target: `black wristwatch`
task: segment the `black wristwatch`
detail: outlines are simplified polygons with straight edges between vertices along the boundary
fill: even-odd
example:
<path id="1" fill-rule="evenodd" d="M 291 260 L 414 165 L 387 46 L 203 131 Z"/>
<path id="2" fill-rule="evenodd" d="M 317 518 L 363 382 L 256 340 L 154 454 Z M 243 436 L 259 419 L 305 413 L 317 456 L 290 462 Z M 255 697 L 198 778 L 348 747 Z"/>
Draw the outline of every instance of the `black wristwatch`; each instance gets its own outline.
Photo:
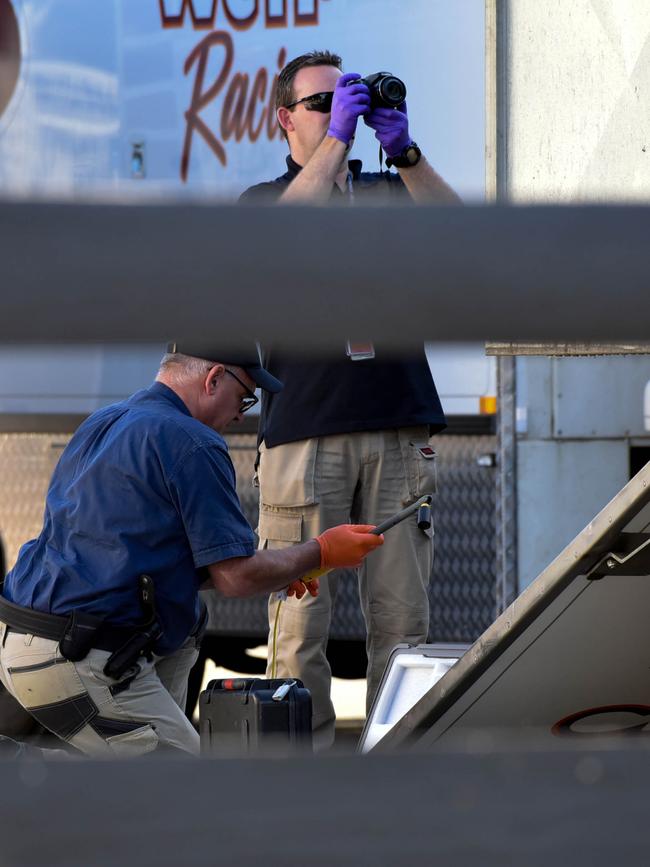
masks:
<path id="1" fill-rule="evenodd" d="M 420 149 L 415 142 L 412 142 L 404 148 L 401 153 L 393 157 L 386 157 L 386 166 L 390 169 L 393 165 L 397 168 L 407 168 L 415 166 L 420 161 L 422 154 Z"/>

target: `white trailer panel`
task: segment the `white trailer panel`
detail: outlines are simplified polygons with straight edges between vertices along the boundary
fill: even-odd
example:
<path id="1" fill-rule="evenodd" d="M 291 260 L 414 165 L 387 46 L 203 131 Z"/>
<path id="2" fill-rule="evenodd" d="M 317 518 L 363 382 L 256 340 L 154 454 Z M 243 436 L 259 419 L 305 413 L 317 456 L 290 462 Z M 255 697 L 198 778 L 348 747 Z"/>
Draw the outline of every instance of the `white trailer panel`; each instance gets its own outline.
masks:
<path id="1" fill-rule="evenodd" d="M 507 155 L 507 195 L 513 201 L 575 202 L 579 201 L 646 201 L 650 190 L 650 5 L 644 0 L 523 0 L 510 0 L 502 5 L 506 13 L 503 53 L 503 87 L 507 104 L 507 118 L 501 139 Z"/>

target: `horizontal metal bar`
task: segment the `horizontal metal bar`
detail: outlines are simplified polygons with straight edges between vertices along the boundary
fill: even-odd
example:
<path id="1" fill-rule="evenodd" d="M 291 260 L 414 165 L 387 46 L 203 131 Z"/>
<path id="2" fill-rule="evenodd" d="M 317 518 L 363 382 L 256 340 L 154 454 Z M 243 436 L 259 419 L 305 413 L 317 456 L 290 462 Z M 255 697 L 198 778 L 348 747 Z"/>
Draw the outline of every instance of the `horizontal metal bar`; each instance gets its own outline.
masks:
<path id="1" fill-rule="evenodd" d="M 515 342 L 487 342 L 486 347 L 486 356 L 592 356 L 621 355 L 640 355 L 650 354 L 650 343 L 591 343 Z"/>
<path id="2" fill-rule="evenodd" d="M 352 208 L 205 206 L 194 204 L 107 205 L 0 202 L 0 340 L 7 342 L 149 342 L 190 337 L 207 345 L 236 346 L 253 337 L 314 351 L 337 348 L 342 337 L 371 338 L 383 347 L 399 350 L 423 340 L 562 341 L 643 342 L 650 316 L 647 240 L 650 235 L 650 206 L 514 207 L 509 206 Z"/>
<path id="3" fill-rule="evenodd" d="M 69 414 L 43 413 L 8 413 L 0 412 L 0 433 L 17 434 L 24 433 L 66 434 L 73 433 L 82 422 L 87 418 L 87 414 L 73 413 Z"/>
<path id="4" fill-rule="evenodd" d="M 36 412 L 32 413 L 10 413 L 0 412 L 0 433 L 45 433 L 60 434 L 73 433 L 82 422 L 88 417 L 88 413 L 61 414 Z M 495 415 L 482 415 L 448 415 L 446 428 L 437 435 L 466 435 L 483 435 L 487 436 L 495 434 Z M 254 446 L 258 430 L 259 414 L 248 414 L 239 423 L 234 423 L 226 430 L 227 436 L 254 435 L 250 445 L 242 446 L 246 448 Z M 231 449 L 241 447 L 230 445 Z"/>

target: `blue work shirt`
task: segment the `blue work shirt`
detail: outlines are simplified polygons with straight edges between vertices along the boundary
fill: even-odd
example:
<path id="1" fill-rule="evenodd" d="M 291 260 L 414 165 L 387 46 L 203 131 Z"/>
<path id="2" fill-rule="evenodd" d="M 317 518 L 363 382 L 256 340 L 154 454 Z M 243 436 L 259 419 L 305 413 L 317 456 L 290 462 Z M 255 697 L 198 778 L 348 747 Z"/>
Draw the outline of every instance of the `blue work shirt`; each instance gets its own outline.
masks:
<path id="1" fill-rule="evenodd" d="M 38 538 L 25 544 L 5 582 L 4 596 L 18 605 L 64 616 L 75 609 L 100 617 L 113 624 L 138 625 L 143 619 L 138 580 L 142 573 L 150 575 L 154 582 L 158 619 L 165 633 L 154 650 L 161 654 L 169 654 L 181 645 L 195 626 L 199 612 L 198 590 L 207 577 L 201 567 L 230 558 L 255 554 L 254 534 L 241 510 L 235 487 L 235 472 L 223 437 L 194 418 L 176 392 L 159 382 L 124 401 L 94 412 L 78 429 L 63 453 L 54 472 L 47 495 L 43 530 Z"/>

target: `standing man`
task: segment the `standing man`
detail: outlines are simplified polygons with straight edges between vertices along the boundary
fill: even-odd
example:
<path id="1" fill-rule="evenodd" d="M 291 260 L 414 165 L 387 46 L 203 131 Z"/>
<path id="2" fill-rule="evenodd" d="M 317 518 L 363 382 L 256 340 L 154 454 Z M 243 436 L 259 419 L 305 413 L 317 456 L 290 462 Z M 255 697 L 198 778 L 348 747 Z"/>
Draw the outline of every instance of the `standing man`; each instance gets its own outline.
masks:
<path id="1" fill-rule="evenodd" d="M 260 436 L 260 545 L 274 550 L 294 545 L 340 521 L 359 520 L 378 523 L 421 495 L 435 490 L 434 452 L 429 445 L 429 436 L 445 427 L 445 419 L 423 349 L 406 359 L 387 356 L 371 344 L 347 343 L 325 360 L 300 360 L 271 349 L 265 363 L 285 384 L 284 392 L 263 397 Z M 243 202 L 318 203 L 349 204 L 374 200 L 460 203 L 456 194 L 431 167 L 411 137 L 405 103 L 397 109 L 371 108 L 370 92 L 357 73 L 342 74 L 340 56 L 318 50 L 291 60 L 279 74 L 276 101 L 278 122 L 289 146 L 288 171 L 276 180 L 251 187 L 242 195 Z M 419 643 L 426 640 L 429 621 L 428 588 L 433 556 L 432 534 L 417 529 L 414 522 L 405 522 L 389 532 L 381 557 L 364 564 L 359 576 L 360 599 L 367 630 L 367 710 L 371 705 L 390 651 L 399 642 Z M 338 576 L 323 578 L 318 597 L 292 598 L 281 610 L 277 640 L 277 675 L 300 677 L 313 694 L 315 744 L 323 747 L 333 740 L 335 715 L 330 696 L 331 671 L 325 654 Z M 374 132 L 396 173 L 366 173 L 348 156 L 361 117 Z M 269 608 L 270 625 L 274 624 L 278 602 L 272 595 Z"/>
<path id="2" fill-rule="evenodd" d="M 368 533 L 369 527 L 338 527 L 288 551 L 255 551 L 253 531 L 242 514 L 236 492 L 234 470 L 221 432 L 256 403 L 255 387 L 278 394 L 283 385 L 260 365 L 258 356 L 241 357 L 170 344 L 154 384 L 122 402 L 94 412 L 76 431 L 57 465 L 47 495 L 44 526 L 40 536 L 23 546 L 0 596 L 0 679 L 13 696 L 47 729 L 82 752 L 95 756 L 135 756 L 163 746 L 197 754 L 200 739 L 183 712 L 189 671 L 196 660 L 204 616 L 199 600 L 198 589 L 210 585 L 226 596 L 244 596 L 287 588 L 290 595 L 303 596 L 306 586 L 298 579 L 319 569 L 357 564 L 383 540 Z M 317 595 L 317 585 L 309 584 L 310 593 Z"/>

